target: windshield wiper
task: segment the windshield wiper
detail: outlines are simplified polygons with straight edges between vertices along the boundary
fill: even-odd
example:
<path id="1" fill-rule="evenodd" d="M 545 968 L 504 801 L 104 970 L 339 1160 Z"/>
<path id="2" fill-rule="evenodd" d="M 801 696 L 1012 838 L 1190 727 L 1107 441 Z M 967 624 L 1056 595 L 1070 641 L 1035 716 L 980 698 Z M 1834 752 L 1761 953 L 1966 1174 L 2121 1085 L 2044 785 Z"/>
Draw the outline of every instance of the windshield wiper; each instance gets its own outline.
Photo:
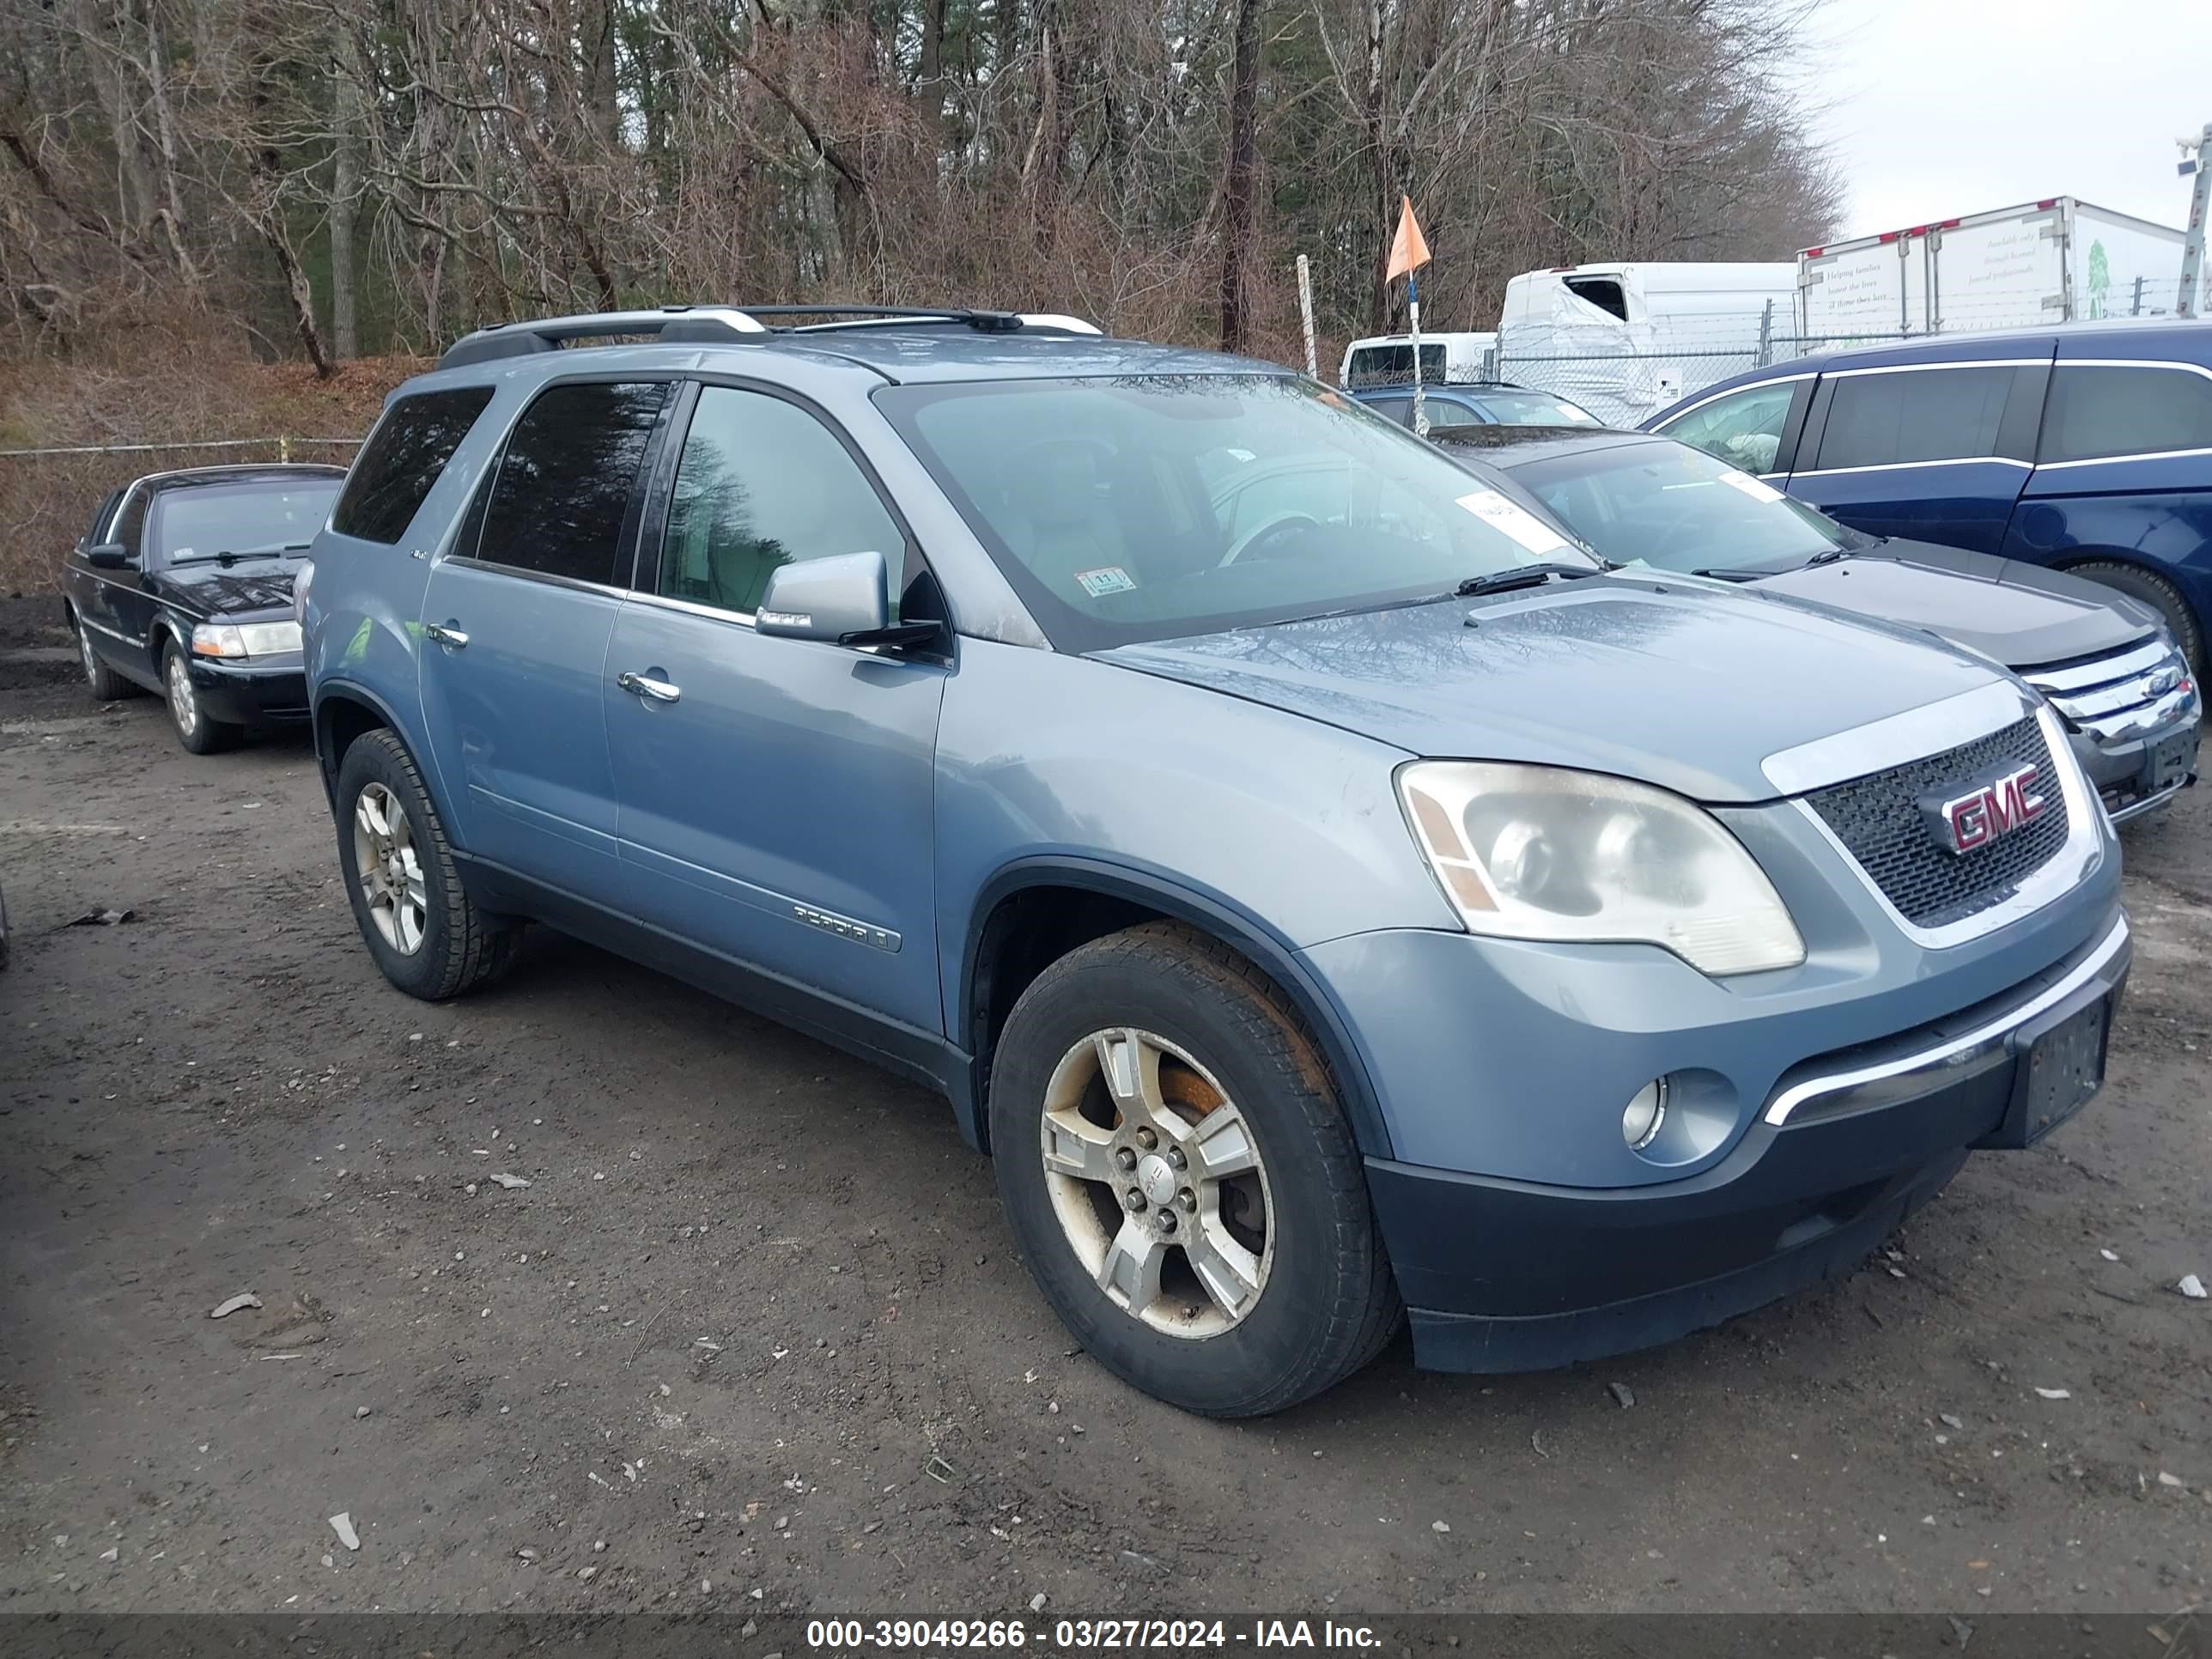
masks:
<path id="1" fill-rule="evenodd" d="M 1596 567 L 1541 561 L 1463 580 L 1457 585 L 1453 597 L 1473 597 L 1540 585 L 1553 577 L 1567 580 L 1591 576 L 1613 567 L 1606 564 Z"/>
<path id="2" fill-rule="evenodd" d="M 218 562 L 226 566 L 246 559 L 272 556 L 278 554 L 308 550 L 313 544 L 276 544 L 267 547 L 236 551 L 226 550 L 216 553 L 171 559 L 170 562 L 174 565 Z"/>
<path id="3" fill-rule="evenodd" d="M 1695 576 L 1738 583 L 1748 583 L 1774 573 L 1759 570 L 1735 568 L 1703 568 L 1692 570 L 1690 574 Z"/>
<path id="4" fill-rule="evenodd" d="M 1816 553 L 1805 562 L 1805 568 L 1834 562 L 1850 556 L 1854 550 L 1847 547 L 1838 547 Z"/>

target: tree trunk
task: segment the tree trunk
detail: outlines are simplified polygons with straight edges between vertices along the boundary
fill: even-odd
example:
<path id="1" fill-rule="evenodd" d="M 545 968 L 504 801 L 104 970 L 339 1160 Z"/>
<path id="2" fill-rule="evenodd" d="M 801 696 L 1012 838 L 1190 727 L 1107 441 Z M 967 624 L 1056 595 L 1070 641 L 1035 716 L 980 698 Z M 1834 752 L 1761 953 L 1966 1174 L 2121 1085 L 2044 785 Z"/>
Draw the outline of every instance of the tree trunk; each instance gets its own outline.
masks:
<path id="1" fill-rule="evenodd" d="M 311 286 L 290 246 L 281 222 L 281 204 L 271 203 L 260 228 L 271 249 L 285 282 L 299 335 L 319 379 L 329 379 L 336 368 L 315 323 Z"/>
<path id="2" fill-rule="evenodd" d="M 362 176 L 361 157 L 360 101 L 349 66 L 342 58 L 333 70 L 334 160 L 329 231 L 331 292 L 331 350 L 337 360 L 349 360 L 359 356 L 355 240 Z"/>
<path id="3" fill-rule="evenodd" d="M 1220 292 L 1222 349 L 1234 353 L 1244 349 L 1248 325 L 1246 292 L 1253 237 L 1256 94 L 1261 64 L 1261 23 L 1265 0 L 1237 0 L 1226 169 L 1224 190 L 1224 245 Z"/>
<path id="4" fill-rule="evenodd" d="M 1368 79 L 1361 110 L 1378 217 L 1375 224 L 1379 236 L 1371 266 L 1369 311 L 1370 332 L 1387 332 L 1390 318 L 1387 272 L 1393 198 L 1390 152 L 1386 128 L 1384 54 L 1387 0 L 1370 0 L 1367 50 Z"/>

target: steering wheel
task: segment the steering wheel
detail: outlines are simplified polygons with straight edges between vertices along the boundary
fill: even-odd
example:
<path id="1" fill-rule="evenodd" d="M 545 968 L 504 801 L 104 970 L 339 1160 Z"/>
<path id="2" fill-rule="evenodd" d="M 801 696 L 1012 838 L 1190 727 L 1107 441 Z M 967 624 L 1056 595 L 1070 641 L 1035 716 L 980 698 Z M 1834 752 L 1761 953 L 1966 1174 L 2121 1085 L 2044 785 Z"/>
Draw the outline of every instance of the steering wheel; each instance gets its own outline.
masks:
<path id="1" fill-rule="evenodd" d="M 1303 512 L 1290 512 L 1263 523 L 1238 539 L 1221 558 L 1220 567 L 1229 567 L 1249 552 L 1261 559 L 1273 556 L 1295 538 L 1321 527 L 1320 521 Z"/>

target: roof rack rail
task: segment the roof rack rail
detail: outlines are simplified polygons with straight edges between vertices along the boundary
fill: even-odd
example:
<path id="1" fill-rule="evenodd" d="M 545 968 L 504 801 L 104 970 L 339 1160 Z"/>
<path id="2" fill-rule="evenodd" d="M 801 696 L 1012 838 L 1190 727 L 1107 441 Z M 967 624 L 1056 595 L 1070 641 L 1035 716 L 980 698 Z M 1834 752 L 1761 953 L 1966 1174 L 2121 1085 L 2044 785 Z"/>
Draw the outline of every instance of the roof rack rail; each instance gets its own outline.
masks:
<path id="1" fill-rule="evenodd" d="M 574 341 L 650 333 L 666 343 L 757 343 L 772 332 L 805 332 L 929 321 L 962 325 L 986 332 L 1010 332 L 1027 329 L 1095 336 L 1102 331 L 1080 318 L 1058 313 L 1025 313 L 968 308 L 936 308 L 826 303 L 746 307 L 672 305 L 648 310 L 601 313 L 489 325 L 466 335 L 447 348 L 439 361 L 441 369 L 554 350 Z M 820 322 L 770 325 L 763 319 L 818 318 Z"/>
<path id="2" fill-rule="evenodd" d="M 743 310 L 724 307 L 668 306 L 649 310 L 600 313 L 490 325 L 476 331 L 452 344 L 439 359 L 441 368 L 554 350 L 568 342 L 595 337 L 652 334 L 665 343 L 738 343 L 766 336 L 769 329 Z"/>

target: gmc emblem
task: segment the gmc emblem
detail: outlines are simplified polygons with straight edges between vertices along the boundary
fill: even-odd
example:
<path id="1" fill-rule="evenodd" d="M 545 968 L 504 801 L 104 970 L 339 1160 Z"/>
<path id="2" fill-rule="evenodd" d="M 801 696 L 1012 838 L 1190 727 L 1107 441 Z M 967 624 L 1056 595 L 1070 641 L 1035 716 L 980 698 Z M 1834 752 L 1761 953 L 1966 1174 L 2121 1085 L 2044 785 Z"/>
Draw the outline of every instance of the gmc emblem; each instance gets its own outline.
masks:
<path id="1" fill-rule="evenodd" d="M 2025 825 L 2042 814 L 2047 799 L 2034 790 L 2040 769 L 2029 763 L 1952 799 L 1923 802 L 1936 840 L 1950 852 L 1961 854 L 1989 844 Z"/>

